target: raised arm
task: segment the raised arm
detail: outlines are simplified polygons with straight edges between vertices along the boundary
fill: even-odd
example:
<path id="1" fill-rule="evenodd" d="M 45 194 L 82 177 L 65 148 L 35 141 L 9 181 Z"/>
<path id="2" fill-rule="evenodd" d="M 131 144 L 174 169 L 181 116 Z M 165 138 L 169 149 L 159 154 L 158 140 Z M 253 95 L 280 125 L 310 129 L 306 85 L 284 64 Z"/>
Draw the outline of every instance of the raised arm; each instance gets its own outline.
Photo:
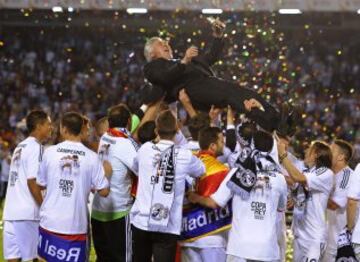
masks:
<path id="1" fill-rule="evenodd" d="M 213 19 L 215 20 L 210 19 L 209 21 L 211 22 L 214 40 L 213 39 L 212 45 L 209 51 L 204 55 L 204 59 L 207 64 L 211 66 L 212 65 L 218 61 L 222 52 L 224 45 L 224 41 L 223 37 L 226 26 L 225 23 L 222 22 L 218 19 Z"/>

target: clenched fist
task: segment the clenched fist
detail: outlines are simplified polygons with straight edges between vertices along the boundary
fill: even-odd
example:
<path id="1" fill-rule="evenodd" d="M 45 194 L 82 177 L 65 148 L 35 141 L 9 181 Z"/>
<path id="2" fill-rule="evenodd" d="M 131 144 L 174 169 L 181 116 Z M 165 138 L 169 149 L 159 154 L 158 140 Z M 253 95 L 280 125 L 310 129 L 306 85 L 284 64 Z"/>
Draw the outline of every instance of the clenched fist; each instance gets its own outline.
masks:
<path id="1" fill-rule="evenodd" d="M 191 46 L 191 47 L 187 49 L 184 57 L 181 61 L 182 63 L 187 64 L 190 62 L 191 62 L 192 58 L 198 56 L 198 48 L 194 46 Z"/>

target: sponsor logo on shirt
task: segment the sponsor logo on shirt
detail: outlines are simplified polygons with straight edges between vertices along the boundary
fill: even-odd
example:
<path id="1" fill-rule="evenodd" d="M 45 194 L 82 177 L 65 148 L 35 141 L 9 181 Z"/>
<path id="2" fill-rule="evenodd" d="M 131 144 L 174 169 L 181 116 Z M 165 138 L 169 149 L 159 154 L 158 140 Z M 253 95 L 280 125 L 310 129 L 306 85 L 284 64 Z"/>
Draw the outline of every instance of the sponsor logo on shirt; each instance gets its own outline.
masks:
<path id="1" fill-rule="evenodd" d="M 258 220 L 263 220 L 265 216 L 266 212 L 266 203 L 254 201 L 252 202 L 251 203 L 251 211 L 255 212 L 254 213 L 254 218 Z"/>
<path id="2" fill-rule="evenodd" d="M 74 187 L 74 181 L 72 180 L 60 179 L 59 184 L 59 188 L 61 189 L 63 197 L 70 197 L 73 191 Z"/>
<path id="3" fill-rule="evenodd" d="M 64 153 L 68 153 L 78 155 L 85 156 L 85 152 L 80 150 L 76 150 L 63 148 L 59 148 L 58 147 L 57 152 Z"/>

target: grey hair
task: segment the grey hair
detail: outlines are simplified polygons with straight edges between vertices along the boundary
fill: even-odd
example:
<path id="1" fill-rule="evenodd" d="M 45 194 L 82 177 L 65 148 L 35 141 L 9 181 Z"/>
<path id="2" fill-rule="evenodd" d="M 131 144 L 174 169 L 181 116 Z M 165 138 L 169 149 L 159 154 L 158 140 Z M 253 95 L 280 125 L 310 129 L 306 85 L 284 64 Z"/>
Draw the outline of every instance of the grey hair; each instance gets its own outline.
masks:
<path id="1" fill-rule="evenodd" d="M 161 41 L 163 40 L 159 37 L 151 37 L 151 38 L 147 40 L 145 45 L 144 48 L 144 55 L 148 63 L 149 62 L 153 59 L 152 58 L 151 55 L 153 47 L 153 44 L 157 41 Z"/>

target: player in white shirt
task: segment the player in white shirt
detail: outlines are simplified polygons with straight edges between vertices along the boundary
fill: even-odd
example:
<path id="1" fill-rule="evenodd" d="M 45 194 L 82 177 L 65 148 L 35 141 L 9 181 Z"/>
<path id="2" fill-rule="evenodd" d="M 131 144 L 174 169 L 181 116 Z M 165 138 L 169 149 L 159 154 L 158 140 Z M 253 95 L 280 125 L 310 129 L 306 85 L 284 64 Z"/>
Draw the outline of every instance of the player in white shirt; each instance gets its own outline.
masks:
<path id="1" fill-rule="evenodd" d="M 313 142 L 308 150 L 306 151 L 304 163 L 309 167 L 309 171 L 303 172 L 299 171 L 288 157 L 285 144 L 278 140 L 278 151 L 280 161 L 292 180 L 298 184 L 293 219 L 294 243 L 294 262 L 319 261 L 323 255 L 326 242 L 326 225 L 325 214 L 330 193 L 333 187 L 334 174 L 331 170 L 332 158 L 330 147 L 325 143 L 318 141 Z"/>
<path id="2" fill-rule="evenodd" d="M 133 238 L 133 250 L 135 262 L 151 261 L 151 257 L 157 262 L 173 262 L 175 258 L 176 244 L 181 230 L 182 222 L 182 211 L 185 189 L 185 177 L 189 175 L 196 177 L 201 176 L 205 171 L 204 164 L 189 151 L 174 145 L 174 140 L 177 129 L 176 119 L 170 111 L 163 111 L 158 117 L 156 121 L 156 132 L 160 138 L 159 143 L 147 142 L 139 149 L 134 165 L 138 173 L 138 188 L 135 202 L 131 210 L 131 219 Z"/>
<path id="3" fill-rule="evenodd" d="M 98 152 L 101 158 L 110 162 L 113 172 L 110 181 L 110 194 L 106 199 L 97 194 L 94 197 L 91 216 L 92 230 L 95 250 L 99 261 L 111 261 L 115 262 L 120 261 L 131 261 L 131 240 L 130 223 L 128 214 L 133 204 L 133 198 L 131 195 L 132 177 L 134 173 L 132 169 L 135 156 L 136 157 L 138 146 L 128 131 L 131 125 L 131 114 L 127 106 L 120 104 L 109 109 L 107 119 L 108 119 L 109 129 L 102 136 L 100 140 Z"/>
<path id="4" fill-rule="evenodd" d="M 359 211 L 358 205 L 360 198 L 360 162 L 356 167 L 352 175 L 348 192 L 347 215 L 347 226 L 349 231 L 352 232 L 352 236 L 351 240 L 356 257 L 359 262 L 360 260 L 360 217 L 358 214 L 358 209 Z"/>
<path id="5" fill-rule="evenodd" d="M 4 243 L 4 258 L 9 261 L 26 261 L 38 258 L 37 257 L 38 229 L 39 223 L 39 207 L 43 200 L 40 190 L 36 184 L 36 177 L 39 169 L 39 165 L 42 158 L 43 148 L 43 144 L 50 138 L 52 129 L 50 117 L 44 111 L 38 110 L 34 110 L 27 115 L 26 120 L 26 124 L 29 135 L 24 141 L 20 142 L 14 151 L 11 161 L 8 187 L 6 195 L 3 217 L 4 223 L 3 239 Z"/>
<path id="6" fill-rule="evenodd" d="M 283 213 L 279 213 L 278 220 L 278 240 L 280 248 L 280 250 L 281 262 L 285 262 L 286 260 L 286 252 L 287 248 L 286 233 L 287 229 L 285 212 Z M 295 156 L 288 152 L 288 157 L 289 159 L 297 169 L 302 171 L 305 170 L 305 166 L 303 161 L 295 157 Z M 293 182 L 289 176 L 288 173 L 285 168 L 281 166 L 281 171 L 287 181 L 288 187 L 288 196 L 291 191 L 291 187 L 294 186 Z M 285 144 L 286 150 L 288 150 L 291 138 L 288 136 L 281 136 L 279 135 L 278 137 L 281 142 Z"/>
<path id="7" fill-rule="evenodd" d="M 69 261 L 78 262 L 86 260 L 87 252 L 88 215 L 87 206 L 88 197 L 92 189 L 98 192 L 101 196 L 106 197 L 109 193 L 109 183 L 106 177 L 102 163 L 98 155 L 89 149 L 81 143 L 82 136 L 81 132 L 84 124 L 83 116 L 77 113 L 69 112 L 62 117 L 60 125 L 60 133 L 64 142 L 57 144 L 46 149 L 42 160 L 37 178 L 37 183 L 42 189 L 46 189 L 45 197 L 40 210 L 40 220 L 38 252 L 39 256 L 47 261 Z"/>
<path id="8" fill-rule="evenodd" d="M 190 201 L 194 203 L 198 203 L 211 208 L 219 206 L 224 206 L 231 198 L 233 214 L 232 225 L 230 230 L 226 253 L 228 262 L 268 261 L 279 261 L 280 257 L 278 244 L 276 240 L 277 236 L 276 224 L 277 222 L 277 213 L 285 210 L 287 191 L 286 182 L 283 176 L 277 171 L 278 167 L 276 163 L 262 158 L 262 168 L 256 171 L 255 183 L 250 192 L 248 198 L 246 198 L 230 189 L 228 184 L 238 169 L 235 168 L 231 170 L 216 192 L 209 197 L 202 197 L 193 193 L 189 194 Z M 259 131 L 254 135 L 255 148 L 261 151 L 260 154 L 267 157 L 273 145 L 273 139 L 269 134 Z M 266 167 L 277 167 L 276 169 Z"/>
<path id="9" fill-rule="evenodd" d="M 335 183 L 333 191 L 332 191 L 328 202 L 327 213 L 328 226 L 327 233 L 327 241 L 325 253 L 322 259 L 323 262 L 335 262 L 336 260 L 338 236 L 345 227 L 347 223 L 346 218 L 346 208 L 348 191 L 350 184 L 349 184 L 353 171 L 348 165 L 349 162 L 353 154 L 353 148 L 349 143 L 343 140 L 336 140 L 331 144 L 332 158 L 332 169 L 335 174 Z"/>
<path id="10" fill-rule="evenodd" d="M 207 196 L 210 195 L 216 191 L 228 173 L 229 169 L 216 158 L 223 154 L 224 144 L 224 138 L 220 129 L 216 127 L 208 127 L 201 130 L 199 134 L 199 143 L 201 146 L 201 151 L 197 154 L 204 163 L 206 168 L 206 173 L 199 179 L 195 185 L 198 194 Z M 187 262 L 216 261 L 218 262 L 225 261 L 226 258 L 225 251 L 227 239 L 227 229 L 229 222 L 223 223 L 220 227 L 219 220 L 214 220 L 219 224 L 212 228 L 210 232 L 216 230 L 216 233 L 203 233 L 199 236 L 192 236 L 199 238 L 194 241 L 185 241 L 181 243 L 182 248 L 181 255 L 181 262 Z M 230 221 L 232 213 L 228 212 L 229 215 L 223 217 L 222 221 L 226 220 Z M 209 215 L 209 213 L 203 212 L 199 217 Z M 198 210 L 199 206 L 194 206 L 191 210 Z M 206 225 L 213 226 L 210 222 L 206 221 Z M 187 219 L 186 215 L 182 220 Z M 193 217 L 190 221 L 197 218 Z M 217 212 L 221 212 L 218 209 Z"/>

